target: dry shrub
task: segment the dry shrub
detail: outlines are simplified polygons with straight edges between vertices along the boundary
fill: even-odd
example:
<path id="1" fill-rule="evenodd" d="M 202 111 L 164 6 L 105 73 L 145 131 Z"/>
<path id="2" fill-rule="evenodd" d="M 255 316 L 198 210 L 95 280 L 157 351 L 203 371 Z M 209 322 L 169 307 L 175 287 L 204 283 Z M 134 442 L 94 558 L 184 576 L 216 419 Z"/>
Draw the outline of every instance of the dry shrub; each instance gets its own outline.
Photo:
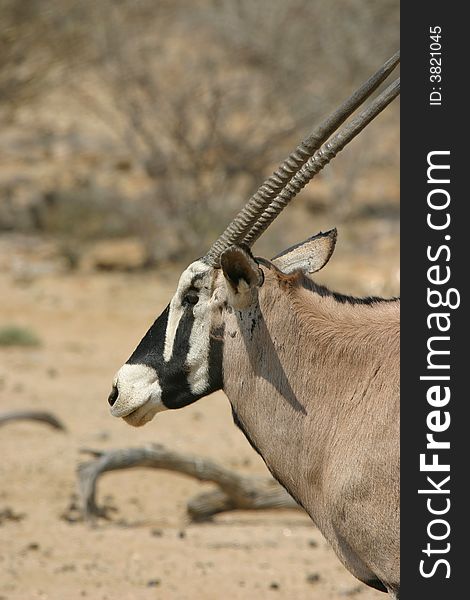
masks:
<path id="1" fill-rule="evenodd" d="M 74 132 L 83 132 L 89 124 L 94 151 L 100 158 L 88 167 L 88 186 L 61 183 L 60 172 L 56 179 L 56 188 L 47 188 L 35 210 L 39 216 L 32 224 L 46 231 L 86 238 L 138 234 L 149 248 L 160 247 L 154 258 L 176 257 L 185 258 L 203 252 L 216 234 L 282 158 L 315 124 L 398 47 L 399 4 L 397 0 L 337 0 L 328 3 L 321 0 L 200 0 L 196 1 L 112 0 L 31 0 L 22 3 L 6 0 L 1 7 L 4 26 L 0 34 L 4 46 L 13 48 L 0 61 L 0 87 L 9 91 L 0 108 L 20 108 L 38 101 L 32 90 L 40 90 L 43 103 L 54 93 Z M 341 215 L 362 172 L 375 166 L 378 156 L 385 156 L 389 169 L 397 169 L 398 151 L 373 152 L 359 140 L 355 144 L 355 167 L 346 158 L 333 176 L 326 175 Z M 116 164 L 123 164 L 119 179 L 131 179 L 137 170 L 149 184 L 131 199 L 119 184 L 106 187 L 99 182 L 104 170 L 109 169 L 113 152 Z M 52 144 L 59 136 L 52 111 L 49 126 Z M 96 132 L 100 123 L 109 134 L 105 142 Z M 43 67 L 32 77 L 38 56 Z M 384 120 L 380 126 L 383 138 L 389 131 Z M 71 145 L 70 152 L 81 153 Z"/>

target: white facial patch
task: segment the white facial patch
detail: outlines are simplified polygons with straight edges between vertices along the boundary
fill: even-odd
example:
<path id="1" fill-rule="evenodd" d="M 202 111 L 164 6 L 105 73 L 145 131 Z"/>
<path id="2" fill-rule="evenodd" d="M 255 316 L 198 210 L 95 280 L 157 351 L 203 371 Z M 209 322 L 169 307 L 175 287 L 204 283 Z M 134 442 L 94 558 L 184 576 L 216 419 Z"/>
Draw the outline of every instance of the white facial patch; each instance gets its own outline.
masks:
<path id="1" fill-rule="evenodd" d="M 181 302 L 176 293 L 171 301 L 169 311 L 168 321 L 166 330 L 163 357 L 166 363 L 171 359 L 173 352 L 174 342 L 179 323 L 184 312 Z"/>
<path id="2" fill-rule="evenodd" d="M 118 398 L 110 410 L 111 414 L 116 417 L 126 417 L 135 411 L 144 407 L 146 407 L 139 412 L 143 414 L 151 413 L 151 419 L 156 413 L 166 409 L 161 400 L 161 389 L 156 371 L 150 367 L 139 364 L 125 364 L 118 372 L 115 379 L 114 384 L 118 388 L 119 392 Z"/>
<path id="3" fill-rule="evenodd" d="M 196 305 L 193 310 L 195 321 L 191 333 L 189 343 L 189 350 L 186 363 L 189 368 L 188 381 L 191 392 L 196 395 L 201 394 L 208 388 L 209 378 L 209 359 L 210 337 L 211 322 L 208 304 L 201 306 Z"/>
<path id="4" fill-rule="evenodd" d="M 195 261 L 181 275 L 176 292 L 171 301 L 169 310 L 168 321 L 166 332 L 163 356 L 167 363 L 172 357 L 175 338 L 179 323 L 184 313 L 184 308 L 182 304 L 184 295 L 191 285 L 195 276 L 204 274 L 211 268 L 202 261 Z"/>

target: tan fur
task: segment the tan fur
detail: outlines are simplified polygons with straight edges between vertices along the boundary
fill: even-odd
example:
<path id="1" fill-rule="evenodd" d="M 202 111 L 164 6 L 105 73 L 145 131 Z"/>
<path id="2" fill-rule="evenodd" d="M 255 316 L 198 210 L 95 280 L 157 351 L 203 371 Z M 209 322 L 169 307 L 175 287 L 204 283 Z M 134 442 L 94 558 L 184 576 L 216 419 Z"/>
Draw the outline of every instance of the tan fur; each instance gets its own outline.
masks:
<path id="1" fill-rule="evenodd" d="M 379 579 L 393 596 L 398 594 L 399 584 L 399 301 L 366 304 L 340 303 L 332 296 L 322 296 L 314 291 L 310 280 L 301 273 L 285 276 L 274 268 L 264 268 L 265 283 L 258 291 L 258 300 L 246 311 L 234 311 L 225 315 L 224 388 L 243 427 L 273 473 L 306 510 L 331 544 L 343 563 L 355 576 L 364 581 Z"/>

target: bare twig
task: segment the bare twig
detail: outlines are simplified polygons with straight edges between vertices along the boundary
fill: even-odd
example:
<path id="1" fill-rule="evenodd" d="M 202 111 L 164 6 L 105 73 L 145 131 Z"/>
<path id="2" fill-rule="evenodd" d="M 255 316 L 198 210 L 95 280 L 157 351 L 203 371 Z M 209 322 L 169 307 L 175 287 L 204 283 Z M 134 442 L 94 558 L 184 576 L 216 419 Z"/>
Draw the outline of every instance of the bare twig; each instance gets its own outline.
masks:
<path id="1" fill-rule="evenodd" d="M 275 508 L 300 508 L 291 496 L 272 478 L 242 475 L 224 467 L 208 459 L 172 451 L 159 444 L 145 447 L 113 450 L 104 452 L 86 449 L 80 451 L 92 454 L 96 459 L 79 465 L 78 470 L 78 481 L 82 513 L 84 518 L 91 521 L 98 517 L 107 518 L 106 509 L 99 507 L 96 502 L 96 493 L 97 481 L 101 474 L 108 471 L 139 467 L 163 469 L 178 472 L 196 479 L 216 483 L 219 489 L 199 495 L 189 501 L 187 507 L 188 515 L 194 520 L 204 520 L 219 512 L 241 509 L 248 510 Z"/>
<path id="2" fill-rule="evenodd" d="M 0 414 L 0 426 L 8 422 L 19 420 L 34 420 L 46 423 L 56 429 L 64 431 L 67 429 L 60 420 L 50 413 L 42 411 L 26 410 L 24 411 L 13 411 Z"/>

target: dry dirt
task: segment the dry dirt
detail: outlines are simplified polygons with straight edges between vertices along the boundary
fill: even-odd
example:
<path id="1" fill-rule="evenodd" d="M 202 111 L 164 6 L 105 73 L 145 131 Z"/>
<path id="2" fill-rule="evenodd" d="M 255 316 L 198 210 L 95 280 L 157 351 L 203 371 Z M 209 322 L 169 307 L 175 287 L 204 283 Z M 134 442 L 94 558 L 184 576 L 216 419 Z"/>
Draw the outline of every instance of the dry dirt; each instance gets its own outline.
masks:
<path id="1" fill-rule="evenodd" d="M 211 523 L 191 524 L 184 513 L 187 499 L 211 487 L 172 473 L 147 469 L 128 470 L 105 474 L 99 487 L 98 501 L 116 507 L 110 521 L 101 521 L 94 527 L 64 519 L 76 489 L 76 467 L 84 458 L 79 448 L 111 449 L 159 442 L 172 449 L 205 456 L 246 473 L 267 474 L 265 466 L 233 423 L 228 401 L 221 391 L 182 410 L 163 413 L 143 429 L 134 429 L 109 415 L 106 399 L 113 375 L 169 300 L 178 273 L 45 275 L 28 281 L 16 281 L 10 273 L 0 272 L 0 324 L 16 323 L 36 331 L 43 343 L 39 348 L 0 348 L 0 411 L 31 409 L 51 411 L 68 427 L 63 433 L 37 422 L 11 422 L 0 427 L 0 553 L 0 600 L 152 599 L 187 600 L 287 599 L 302 600 L 353 598 L 371 600 L 386 597 L 358 582 L 344 569 L 308 517 L 300 511 L 233 512 L 217 516 Z"/>

